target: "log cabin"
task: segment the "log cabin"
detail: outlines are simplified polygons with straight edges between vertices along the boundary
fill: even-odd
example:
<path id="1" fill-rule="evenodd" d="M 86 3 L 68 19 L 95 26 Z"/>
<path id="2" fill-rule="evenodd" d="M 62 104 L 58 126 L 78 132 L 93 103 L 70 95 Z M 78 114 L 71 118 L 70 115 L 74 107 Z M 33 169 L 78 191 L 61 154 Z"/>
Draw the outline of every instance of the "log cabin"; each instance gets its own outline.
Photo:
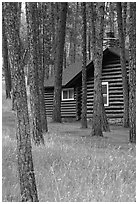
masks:
<path id="1" fill-rule="evenodd" d="M 120 59 L 120 49 L 117 42 L 115 45 L 115 38 L 108 39 L 110 38 L 106 39 L 107 44 L 104 44 L 103 58 L 102 69 L 102 89 L 106 114 L 109 120 L 116 119 L 122 120 L 123 116 L 123 94 L 122 79 Z M 80 120 L 81 118 L 81 96 L 82 90 L 81 92 L 82 76 L 82 61 L 78 61 L 71 65 L 63 71 L 62 86 L 61 110 L 61 118 Z M 94 77 L 94 70 L 93 61 L 87 62 L 87 118 L 90 119 L 92 118 L 93 110 L 93 99 Z M 46 108 L 47 116 L 51 117 L 52 115 L 53 104 L 54 84 L 54 75 L 45 80 L 44 85 L 45 102 Z M 129 53 L 127 49 L 125 53 L 126 57 L 126 62 L 128 77 L 129 75 L 129 67 L 128 69 Z"/>

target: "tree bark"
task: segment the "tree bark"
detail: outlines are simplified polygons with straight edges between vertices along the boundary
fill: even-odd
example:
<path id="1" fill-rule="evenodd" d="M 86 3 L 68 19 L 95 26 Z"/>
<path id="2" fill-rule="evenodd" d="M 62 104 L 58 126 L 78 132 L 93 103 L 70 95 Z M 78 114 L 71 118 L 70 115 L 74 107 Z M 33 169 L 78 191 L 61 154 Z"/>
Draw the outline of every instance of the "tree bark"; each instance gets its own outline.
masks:
<path id="1" fill-rule="evenodd" d="M 129 91 L 128 86 L 127 71 L 126 67 L 125 50 L 125 41 L 123 26 L 122 13 L 122 9 L 121 2 L 117 2 L 117 14 L 118 30 L 119 35 L 120 49 L 120 58 L 122 74 L 123 91 L 124 107 L 123 124 L 124 127 L 129 127 Z"/>
<path id="2" fill-rule="evenodd" d="M 91 28 L 89 23 L 88 34 L 88 60 L 91 60 L 91 35 L 90 28 Z"/>
<path id="3" fill-rule="evenodd" d="M 11 98 L 11 74 L 9 61 L 8 58 L 9 60 L 8 52 L 7 39 L 5 31 L 5 25 L 4 18 L 4 14 L 3 12 L 2 21 L 2 46 L 3 62 L 4 70 L 5 82 L 6 98 L 7 100 L 7 98 Z"/>
<path id="4" fill-rule="evenodd" d="M 124 38 L 126 41 L 127 31 L 127 2 L 122 2 L 123 18 L 123 26 Z"/>
<path id="5" fill-rule="evenodd" d="M 36 11 L 37 13 L 37 3 L 26 3 L 26 7 L 27 11 L 26 13 L 28 20 L 29 24 L 28 25 L 28 32 L 29 36 L 28 37 L 29 41 L 30 59 L 30 64 L 31 64 L 29 72 L 30 78 L 29 76 L 30 88 L 30 103 L 31 107 L 32 125 L 32 131 L 33 137 L 35 144 L 40 145 L 40 143 L 44 144 L 44 140 L 42 130 L 42 124 L 40 110 L 40 106 L 39 87 L 39 77 L 38 69 L 39 65 L 38 50 L 38 39 L 37 16 L 38 18 Z"/>
<path id="6" fill-rule="evenodd" d="M 104 3 L 96 3 L 91 3 L 92 21 L 92 49 L 94 68 L 94 95 L 93 110 L 92 129 L 91 135 L 94 136 L 103 136 L 102 129 L 102 128 L 107 131 L 109 131 L 109 127 L 105 111 L 103 103 L 102 88 L 102 84 L 101 80 L 102 76 L 102 69 L 103 49 L 103 45 L 102 47 L 103 42 L 103 38 L 104 18 Z M 97 7 L 97 8 L 95 7 L 96 5 Z M 96 12 L 97 10 L 97 14 Z"/>
<path id="7" fill-rule="evenodd" d="M 113 32 L 114 34 L 114 13 L 113 2 L 110 2 L 109 5 L 109 10 L 110 8 L 109 14 L 109 18 L 110 28 L 110 32 Z"/>
<path id="8" fill-rule="evenodd" d="M 37 32 L 38 38 L 38 47 L 37 51 L 38 59 L 38 76 L 39 80 L 38 84 L 39 90 L 40 106 L 40 111 L 42 127 L 43 132 L 47 132 L 48 130 L 47 122 L 46 111 L 44 97 L 44 85 L 45 69 L 45 65 L 43 60 L 44 58 L 44 54 L 45 54 L 43 49 L 44 41 L 44 32 L 42 38 L 41 34 L 44 30 L 43 29 L 44 24 L 43 19 L 43 8 L 42 3 L 38 3 L 39 7 L 38 5 L 39 10 L 37 12 L 38 19 L 37 22 L 38 34 Z"/>
<path id="9" fill-rule="evenodd" d="M 136 143 L 136 2 L 131 2 L 130 5 L 130 10 L 129 27 L 129 61 L 130 75 L 129 82 L 130 86 L 129 99 L 129 118 L 130 118 L 129 122 L 130 126 L 129 137 L 129 141 L 133 143 Z"/>
<path id="10" fill-rule="evenodd" d="M 19 19 L 17 16 L 18 16 L 18 9 L 19 11 L 18 3 L 3 3 L 6 14 L 5 19 L 7 30 L 8 46 L 9 52 L 9 56 L 10 58 L 14 58 L 14 63 L 12 67 L 11 66 L 11 70 L 13 77 L 13 87 L 16 92 L 15 91 L 16 99 L 16 104 L 17 128 L 16 132 L 17 140 L 17 147 L 18 167 L 20 183 L 20 187 L 22 202 L 38 202 L 37 190 L 35 180 L 35 176 L 32 157 L 31 141 L 30 136 L 30 130 L 29 119 L 27 103 L 27 99 L 26 88 L 25 83 L 24 68 L 21 56 L 21 49 L 19 35 L 19 27 L 18 23 Z"/>
<path id="11" fill-rule="evenodd" d="M 87 86 L 86 79 L 87 81 L 86 72 L 86 56 L 87 58 L 86 49 L 86 28 L 87 30 L 86 25 L 86 4 L 84 1 L 82 4 L 82 17 L 83 21 L 82 42 L 82 52 L 83 56 L 82 63 L 82 108 L 81 123 L 81 127 L 83 128 L 87 128 Z"/>
<path id="12" fill-rule="evenodd" d="M 55 74 L 54 89 L 54 93 L 53 110 L 53 117 L 52 115 L 53 122 L 61 122 L 61 96 L 62 82 L 62 78 L 63 60 L 64 47 L 65 41 L 65 35 L 66 25 L 67 7 L 67 3 L 61 3 L 61 7 L 59 23 L 58 31 L 57 44 L 56 52 L 55 65 Z"/>

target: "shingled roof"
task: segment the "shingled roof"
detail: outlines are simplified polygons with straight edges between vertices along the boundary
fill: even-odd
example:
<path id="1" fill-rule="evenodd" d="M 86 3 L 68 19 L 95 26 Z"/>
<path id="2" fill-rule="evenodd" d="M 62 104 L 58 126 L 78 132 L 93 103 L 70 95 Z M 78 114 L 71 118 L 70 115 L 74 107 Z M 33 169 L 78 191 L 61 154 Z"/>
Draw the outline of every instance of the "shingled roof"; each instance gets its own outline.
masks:
<path id="1" fill-rule="evenodd" d="M 73 64 L 72 64 L 67 68 L 63 71 L 62 82 L 62 86 L 66 86 L 70 81 L 78 75 L 81 74 L 82 68 L 82 61 L 80 61 L 82 60 L 78 61 Z M 103 51 L 103 55 L 105 56 L 110 53 L 112 53 L 117 56 L 120 57 L 120 48 L 116 47 L 110 47 L 112 48 L 107 48 Z M 52 76 L 47 79 L 45 77 L 44 86 L 47 87 L 54 87 L 54 76 Z M 125 50 L 126 60 L 129 60 L 129 54 L 128 50 Z M 87 69 L 88 67 L 92 62 L 92 60 L 87 63 Z"/>

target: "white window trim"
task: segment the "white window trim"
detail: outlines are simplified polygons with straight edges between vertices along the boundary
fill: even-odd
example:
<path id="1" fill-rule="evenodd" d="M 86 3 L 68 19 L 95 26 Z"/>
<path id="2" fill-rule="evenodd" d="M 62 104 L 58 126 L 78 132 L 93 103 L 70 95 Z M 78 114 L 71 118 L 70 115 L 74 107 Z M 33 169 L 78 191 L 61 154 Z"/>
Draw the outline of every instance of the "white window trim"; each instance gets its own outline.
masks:
<path id="1" fill-rule="evenodd" d="M 104 106 L 109 106 L 109 86 L 108 82 L 102 82 L 102 85 L 107 85 L 107 104 L 104 104 Z M 104 95 L 104 94 L 103 93 L 103 95 Z"/>
<path id="2" fill-rule="evenodd" d="M 65 99 L 63 97 L 63 91 L 66 91 L 73 90 L 74 93 L 74 88 L 65 88 L 67 89 L 62 89 L 62 101 L 65 101 L 74 100 L 74 95 L 73 98 L 69 98 Z"/>

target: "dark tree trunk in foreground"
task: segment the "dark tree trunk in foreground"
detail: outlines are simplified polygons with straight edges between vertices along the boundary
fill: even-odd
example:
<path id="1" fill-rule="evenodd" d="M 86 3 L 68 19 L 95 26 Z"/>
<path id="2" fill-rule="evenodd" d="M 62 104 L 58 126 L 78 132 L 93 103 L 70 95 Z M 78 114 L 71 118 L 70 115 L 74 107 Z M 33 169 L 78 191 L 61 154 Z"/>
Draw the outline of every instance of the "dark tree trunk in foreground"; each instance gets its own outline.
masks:
<path id="1" fill-rule="evenodd" d="M 40 106 L 39 87 L 39 76 L 38 69 L 39 65 L 38 50 L 38 30 L 37 23 L 38 19 L 37 10 L 37 3 L 31 3 L 26 3 L 26 13 L 28 20 L 29 24 L 28 25 L 28 33 L 30 56 L 30 64 L 31 64 L 29 72 L 30 92 L 30 101 L 31 107 L 32 125 L 32 129 L 33 137 L 35 144 L 39 145 L 40 143 L 44 144 L 44 141 L 42 127 L 40 110 Z"/>
<path id="2" fill-rule="evenodd" d="M 3 62 L 4 70 L 5 82 L 6 98 L 7 100 L 7 98 L 11 98 L 11 74 L 9 60 L 8 52 L 7 39 L 6 35 L 4 18 L 4 12 L 2 18 L 3 18 L 2 23 L 2 46 Z"/>
<path id="3" fill-rule="evenodd" d="M 63 55 L 64 51 L 65 37 L 66 24 L 67 8 L 67 3 L 60 3 L 60 15 L 58 31 L 57 42 L 56 52 L 55 63 L 55 74 L 54 89 L 54 93 L 53 110 L 53 117 L 52 115 L 53 122 L 61 122 L 61 97 L 62 83 L 62 79 L 63 61 Z"/>
<path id="4" fill-rule="evenodd" d="M 21 56 L 20 57 L 21 49 L 20 51 L 21 45 L 20 47 L 19 32 L 19 28 L 18 23 L 19 19 L 17 16 L 18 9 L 17 4 L 19 3 L 3 3 L 6 15 L 5 14 L 5 19 L 7 30 L 7 36 L 9 44 L 8 45 L 10 59 L 14 57 L 14 63 L 11 69 L 13 77 L 13 87 L 15 91 L 16 89 L 16 100 L 17 122 L 17 130 L 16 134 L 17 138 L 17 148 L 18 166 L 20 183 L 20 187 L 22 202 L 37 202 L 38 200 L 36 185 L 35 181 L 35 177 L 33 165 L 32 154 L 31 144 L 30 133 L 29 119 L 27 103 L 27 99 L 25 82 L 24 69 Z"/>
<path id="5" fill-rule="evenodd" d="M 129 101 L 129 120 L 130 127 L 129 138 L 130 142 L 136 143 L 136 2 L 131 2 L 130 5 L 130 15 L 129 24 L 130 22 L 129 29 L 129 58 L 130 78 L 130 84 Z"/>
<path id="6" fill-rule="evenodd" d="M 87 91 L 86 74 L 86 54 L 87 56 L 86 51 L 86 4 L 84 1 L 82 4 L 82 16 L 83 20 L 82 41 L 82 52 L 83 56 L 82 63 L 82 107 L 81 124 L 82 128 L 87 128 Z"/>
<path id="7" fill-rule="evenodd" d="M 99 2 L 95 4 L 97 4 L 97 8 L 96 9 L 94 3 L 91 3 L 92 21 L 92 48 L 94 67 L 94 94 L 93 111 L 92 130 L 91 136 L 103 136 L 102 129 L 104 129 L 104 131 L 109 131 L 109 127 L 107 119 L 103 102 L 102 89 L 102 84 L 101 80 L 102 76 L 102 69 L 103 49 L 103 45 L 102 47 L 103 41 L 103 37 L 104 17 L 104 3 L 99 3 Z M 97 9 L 97 14 L 96 12 Z"/>
<path id="8" fill-rule="evenodd" d="M 126 67 L 125 50 L 125 39 L 123 25 L 122 13 L 122 9 L 121 2 L 117 2 L 117 13 L 118 29 L 119 36 L 120 48 L 120 57 L 122 73 L 123 90 L 124 107 L 123 124 L 124 127 L 129 127 L 129 97 L 128 86 L 127 71 Z"/>

